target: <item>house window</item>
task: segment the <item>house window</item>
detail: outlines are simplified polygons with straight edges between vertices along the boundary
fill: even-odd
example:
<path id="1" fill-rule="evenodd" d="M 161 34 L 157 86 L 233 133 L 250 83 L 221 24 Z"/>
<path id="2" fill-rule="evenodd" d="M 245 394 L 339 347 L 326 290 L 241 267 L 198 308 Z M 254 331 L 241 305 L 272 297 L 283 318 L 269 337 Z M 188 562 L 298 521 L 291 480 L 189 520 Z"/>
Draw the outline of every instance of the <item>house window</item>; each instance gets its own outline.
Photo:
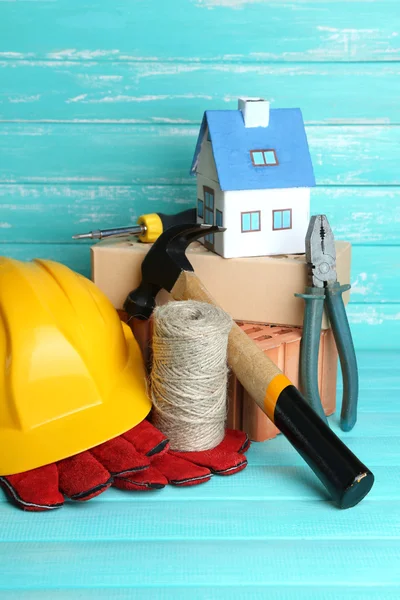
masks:
<path id="1" fill-rule="evenodd" d="M 197 214 L 199 218 L 203 218 L 204 216 L 204 204 L 202 200 L 198 198 L 197 203 Z"/>
<path id="2" fill-rule="evenodd" d="M 216 225 L 222 227 L 223 227 L 223 215 L 222 211 L 221 211 L 217 209 L 216 212 Z"/>
<path id="3" fill-rule="evenodd" d="M 261 231 L 261 222 L 260 211 L 253 211 L 249 212 L 241 213 L 241 229 L 242 233 L 244 232 L 248 232 Z"/>
<path id="4" fill-rule="evenodd" d="M 252 164 L 257 167 L 275 166 L 279 165 L 275 150 L 271 149 L 267 149 L 263 150 L 254 150 L 250 151 L 251 158 L 252 160 Z"/>
<path id="5" fill-rule="evenodd" d="M 204 220 L 205 224 L 214 225 L 214 189 L 204 186 L 203 188 L 204 192 Z M 214 234 L 210 234 L 205 236 L 205 241 L 214 246 Z"/>
<path id="6" fill-rule="evenodd" d="M 273 230 L 283 230 L 292 228 L 292 209 L 285 209 L 283 210 L 277 210 L 273 211 Z"/>

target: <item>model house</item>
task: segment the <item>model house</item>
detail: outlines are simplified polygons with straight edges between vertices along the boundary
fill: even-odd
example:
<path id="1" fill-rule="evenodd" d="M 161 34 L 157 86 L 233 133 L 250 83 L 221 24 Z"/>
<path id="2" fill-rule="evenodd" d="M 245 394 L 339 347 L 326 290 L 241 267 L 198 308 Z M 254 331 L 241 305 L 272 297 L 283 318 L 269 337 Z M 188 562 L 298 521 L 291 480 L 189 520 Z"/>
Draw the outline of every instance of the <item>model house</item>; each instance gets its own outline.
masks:
<path id="1" fill-rule="evenodd" d="M 213 110 L 205 112 L 199 134 L 191 170 L 197 177 L 197 222 L 224 226 L 228 229 L 224 234 L 206 236 L 204 243 L 210 249 L 226 258 L 280 254 L 305 253 L 305 238 L 310 216 L 310 188 L 316 186 L 303 119 L 300 109 L 270 109 L 269 102 L 262 99 L 240 98 L 237 110 Z"/>

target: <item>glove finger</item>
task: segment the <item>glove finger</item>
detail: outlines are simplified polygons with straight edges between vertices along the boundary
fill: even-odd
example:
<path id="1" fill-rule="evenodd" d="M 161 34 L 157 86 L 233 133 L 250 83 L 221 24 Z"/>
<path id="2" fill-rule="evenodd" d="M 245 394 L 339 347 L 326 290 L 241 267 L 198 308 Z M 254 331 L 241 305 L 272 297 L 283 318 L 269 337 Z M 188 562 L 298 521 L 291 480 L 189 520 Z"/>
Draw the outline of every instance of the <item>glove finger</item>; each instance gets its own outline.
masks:
<path id="1" fill-rule="evenodd" d="M 134 472 L 144 470 L 150 466 L 150 460 L 143 454 L 138 452 L 133 445 L 123 437 L 119 436 L 91 449 L 90 452 L 113 476 L 122 476 Z"/>
<path id="2" fill-rule="evenodd" d="M 205 467 L 215 474 L 220 475 L 231 475 L 245 468 L 247 464 L 247 459 L 241 454 L 221 449 L 221 444 L 213 449 L 204 451 L 192 452 L 170 452 L 174 457 L 183 459 L 199 466 Z"/>
<path id="3" fill-rule="evenodd" d="M 61 460 L 57 464 L 59 475 L 60 489 L 68 498 L 78 501 L 86 501 L 106 491 L 112 485 L 112 477 L 108 470 L 88 451 L 86 451 L 69 458 Z"/>
<path id="4" fill-rule="evenodd" d="M 236 430 L 226 429 L 226 433 L 224 438 L 220 444 L 216 447 L 222 450 L 227 451 L 242 453 L 246 452 L 250 446 L 250 441 L 246 433 Z"/>
<path id="5" fill-rule="evenodd" d="M 142 491 L 154 489 L 160 489 L 164 487 L 168 484 L 168 480 L 166 478 L 159 470 L 151 466 L 144 471 L 133 473 L 123 478 L 117 477 L 114 480 L 113 486 L 119 489 L 129 491 Z"/>
<path id="6" fill-rule="evenodd" d="M 55 463 L 31 470 L 26 472 L 5 477 L 0 477 L 0 483 L 10 499 L 20 508 L 27 511 L 46 511 L 62 507 L 64 500 L 63 496 L 59 490 L 59 475 Z"/>
<path id="7" fill-rule="evenodd" d="M 170 484 L 176 486 L 190 486 L 200 484 L 210 480 L 212 475 L 209 469 L 204 466 L 200 466 L 186 460 L 175 453 L 168 452 L 160 456 L 157 456 L 152 462 L 152 466 L 156 467 L 167 479 Z"/>
<path id="8" fill-rule="evenodd" d="M 155 427 L 147 420 L 143 420 L 143 421 L 123 435 L 124 438 L 134 445 L 137 451 L 145 455 L 150 457 L 167 451 L 169 448 L 168 440 L 162 432 Z"/>

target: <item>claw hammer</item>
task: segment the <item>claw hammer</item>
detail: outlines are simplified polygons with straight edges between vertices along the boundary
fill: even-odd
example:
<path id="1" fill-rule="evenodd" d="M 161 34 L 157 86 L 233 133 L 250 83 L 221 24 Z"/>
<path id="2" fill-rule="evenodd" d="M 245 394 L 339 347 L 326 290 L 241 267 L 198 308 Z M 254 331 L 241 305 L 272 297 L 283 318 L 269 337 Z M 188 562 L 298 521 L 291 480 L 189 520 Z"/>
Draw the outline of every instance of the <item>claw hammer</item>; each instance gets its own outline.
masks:
<path id="1" fill-rule="evenodd" d="M 330 429 L 306 402 L 293 384 L 262 351 L 237 325 L 233 324 L 229 337 L 228 348 L 228 363 L 242 385 L 300 454 L 325 486 L 338 507 L 343 509 L 353 507 L 369 493 L 374 481 L 373 474 Z M 205 225 L 183 224 L 168 229 L 161 235 L 150 249 L 142 263 L 142 281 L 139 287 L 128 295 L 123 308 L 132 317 L 144 320 L 150 317 L 155 306 L 156 295 L 162 289 L 169 291 L 175 300 L 193 299 L 215 304 L 213 299 L 197 277 L 185 253 L 189 244 L 207 234 L 225 231 L 222 227 Z"/>

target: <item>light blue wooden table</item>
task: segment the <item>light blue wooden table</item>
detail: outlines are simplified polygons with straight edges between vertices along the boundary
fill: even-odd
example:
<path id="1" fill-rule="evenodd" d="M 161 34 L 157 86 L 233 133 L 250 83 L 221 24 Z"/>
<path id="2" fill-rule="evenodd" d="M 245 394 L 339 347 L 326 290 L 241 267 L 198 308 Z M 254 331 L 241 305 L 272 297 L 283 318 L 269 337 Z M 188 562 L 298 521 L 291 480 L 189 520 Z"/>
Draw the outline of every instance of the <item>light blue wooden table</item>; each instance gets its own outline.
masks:
<path id="1" fill-rule="evenodd" d="M 304 114 L 318 185 L 312 196 L 312 212 L 326 212 L 337 238 L 353 242 L 352 301 L 348 310 L 359 356 L 361 385 L 360 414 L 356 429 L 342 437 L 376 474 L 377 482 L 369 497 L 353 510 L 340 512 L 327 502 L 319 483 L 282 437 L 251 447 L 248 468 L 240 474 L 188 490 L 165 489 L 150 495 L 110 491 L 86 505 L 69 505 L 57 512 L 36 515 L 20 513 L 0 496 L 0 599 L 84 598 L 235 599 L 272 598 L 283 599 L 400 598 L 400 187 L 400 5 L 398 0 L 104 0 L 4 0 L 0 2 L 0 253 L 20 258 L 45 257 L 60 260 L 89 276 L 89 246 L 71 242 L 73 232 L 134 223 L 139 214 L 156 210 L 173 212 L 195 202 L 195 187 L 187 173 L 204 108 L 235 108 L 238 95 L 259 95 L 271 99 L 274 107 L 300 106 Z M 336 416 L 330 422 L 338 432 Z"/>

